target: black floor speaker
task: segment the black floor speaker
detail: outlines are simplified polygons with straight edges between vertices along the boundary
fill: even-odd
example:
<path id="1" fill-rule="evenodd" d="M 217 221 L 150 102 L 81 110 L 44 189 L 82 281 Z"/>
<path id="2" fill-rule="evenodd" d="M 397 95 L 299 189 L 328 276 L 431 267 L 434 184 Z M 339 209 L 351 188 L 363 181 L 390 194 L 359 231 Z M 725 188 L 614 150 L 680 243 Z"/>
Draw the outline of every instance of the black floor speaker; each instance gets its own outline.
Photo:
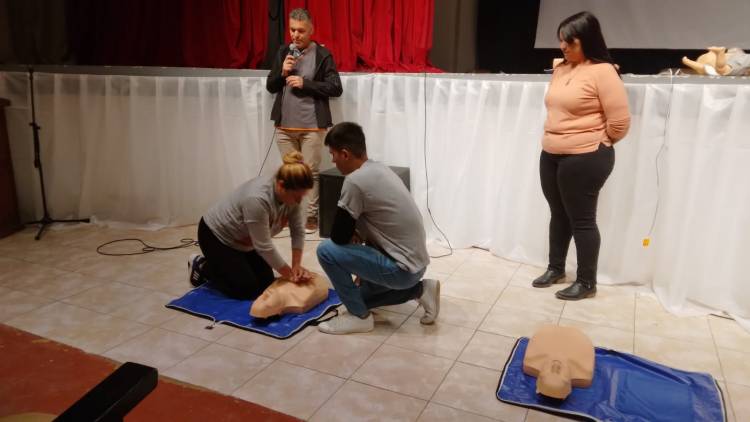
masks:
<path id="1" fill-rule="evenodd" d="M 334 168 L 321 172 L 319 176 L 319 234 L 321 238 L 329 238 L 337 209 L 337 205 L 344 179 L 344 177 L 335 166 Z M 406 187 L 410 190 L 410 172 L 408 167 L 399 167 L 391 166 L 390 169 L 402 180 Z"/>

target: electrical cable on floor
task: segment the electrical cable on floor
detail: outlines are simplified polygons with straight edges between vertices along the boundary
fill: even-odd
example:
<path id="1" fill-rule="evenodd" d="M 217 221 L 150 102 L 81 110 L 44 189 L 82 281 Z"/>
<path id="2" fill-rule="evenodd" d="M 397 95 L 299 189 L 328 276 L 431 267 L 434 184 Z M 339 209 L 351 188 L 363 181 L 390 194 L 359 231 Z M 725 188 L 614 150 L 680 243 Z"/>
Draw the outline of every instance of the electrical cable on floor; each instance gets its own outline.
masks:
<path id="1" fill-rule="evenodd" d="M 453 254 L 453 249 L 449 240 L 436 222 L 431 210 L 429 203 L 429 182 L 427 160 L 427 127 L 428 129 L 427 120 L 427 75 L 426 71 L 423 75 L 423 90 L 424 112 L 423 150 L 426 191 L 426 207 L 433 224 L 438 231 L 440 233 L 447 243 L 450 251 L 448 253 L 436 256 L 429 255 L 431 258 L 435 259 L 449 256 Z"/>
<path id="2" fill-rule="evenodd" d="M 198 245 L 198 241 L 190 238 L 186 238 L 180 239 L 180 245 L 168 247 L 158 247 L 150 245 L 138 238 L 126 238 L 124 239 L 119 239 L 107 242 L 97 247 L 96 252 L 99 254 L 107 256 L 126 256 L 141 255 L 153 252 L 180 249 Z M 102 251 L 103 248 L 109 245 L 115 244 L 121 242 L 139 242 L 142 246 L 139 252 L 119 253 L 111 253 Z"/>

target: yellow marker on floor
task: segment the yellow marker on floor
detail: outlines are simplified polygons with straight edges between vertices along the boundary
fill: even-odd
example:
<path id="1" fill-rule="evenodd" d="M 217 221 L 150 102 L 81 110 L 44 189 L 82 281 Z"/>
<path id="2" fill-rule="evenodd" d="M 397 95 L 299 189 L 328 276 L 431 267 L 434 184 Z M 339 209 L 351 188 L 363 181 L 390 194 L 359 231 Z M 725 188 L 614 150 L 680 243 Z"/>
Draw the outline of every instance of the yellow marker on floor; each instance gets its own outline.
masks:
<path id="1" fill-rule="evenodd" d="M 647 237 L 643 239 L 642 244 L 644 248 L 648 247 L 650 243 L 650 239 L 651 238 Z"/>

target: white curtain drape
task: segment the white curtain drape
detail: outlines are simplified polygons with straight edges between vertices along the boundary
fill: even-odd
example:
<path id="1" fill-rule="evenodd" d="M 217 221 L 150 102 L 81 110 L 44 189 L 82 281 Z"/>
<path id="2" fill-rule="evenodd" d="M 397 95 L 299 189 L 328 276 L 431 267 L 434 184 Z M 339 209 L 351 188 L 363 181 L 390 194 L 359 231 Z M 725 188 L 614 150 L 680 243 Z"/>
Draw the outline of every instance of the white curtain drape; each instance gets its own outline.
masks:
<path id="1" fill-rule="evenodd" d="M 240 183 L 257 175 L 269 147 L 271 152 L 262 172 L 273 172 L 280 162 L 269 117 L 273 97 L 265 91 L 265 72 L 245 72 L 240 76 L 137 76 L 35 73 L 37 119 L 40 125 L 49 209 L 56 218 L 93 216 L 99 222 L 148 226 L 194 224 L 205 210 Z M 750 165 L 750 82 L 740 79 L 720 83 L 704 78 L 624 77 L 633 118 L 629 135 L 616 146 L 616 167 L 601 193 L 598 212 L 602 241 L 599 270 L 600 282 L 651 284 L 663 303 L 674 312 L 690 312 L 694 303 L 729 312 L 750 328 L 750 277 L 745 269 L 750 259 Z M 411 191 L 423 213 L 429 240 L 443 242 L 428 214 L 426 205 L 454 247 L 482 246 L 505 258 L 538 265 L 546 264 L 549 211 L 539 186 L 538 161 L 545 110 L 543 102 L 548 75 L 450 75 L 343 74 L 344 96 L 331 102 L 334 121 L 354 120 L 365 128 L 370 158 L 411 169 Z M 22 213 L 28 218 L 39 217 L 41 209 L 33 166 L 23 163 L 30 147 L 28 93 L 25 73 L 0 73 L 0 94 L 16 101 L 7 111 L 18 187 L 35 192 L 21 194 Z M 575 250 L 571 248 L 569 268 L 575 267 Z M 645 249 L 641 243 L 648 235 L 652 243 Z"/>

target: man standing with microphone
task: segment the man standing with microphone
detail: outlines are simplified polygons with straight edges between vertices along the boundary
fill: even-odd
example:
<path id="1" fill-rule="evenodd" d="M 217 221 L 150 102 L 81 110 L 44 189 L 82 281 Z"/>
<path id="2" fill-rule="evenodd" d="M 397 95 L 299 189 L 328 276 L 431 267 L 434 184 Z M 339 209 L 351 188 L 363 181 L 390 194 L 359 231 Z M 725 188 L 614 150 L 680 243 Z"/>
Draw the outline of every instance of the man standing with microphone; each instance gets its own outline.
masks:
<path id="1" fill-rule="evenodd" d="M 319 177 L 319 167 L 322 155 L 322 145 L 328 128 L 332 126 L 332 121 L 329 103 L 329 97 L 339 97 L 342 93 L 341 81 L 332 55 L 329 50 L 311 40 L 314 30 L 312 19 L 307 10 L 299 8 L 291 11 L 289 15 L 289 29 L 292 42 L 289 46 L 284 45 L 279 50 L 267 79 L 267 90 L 276 96 L 270 118 L 275 122 L 277 143 L 282 156 L 294 150 L 300 151 L 303 155 L 305 162 L 312 170 L 314 185 L 307 202 L 307 212 L 306 231 L 313 234 L 318 228 Z"/>

